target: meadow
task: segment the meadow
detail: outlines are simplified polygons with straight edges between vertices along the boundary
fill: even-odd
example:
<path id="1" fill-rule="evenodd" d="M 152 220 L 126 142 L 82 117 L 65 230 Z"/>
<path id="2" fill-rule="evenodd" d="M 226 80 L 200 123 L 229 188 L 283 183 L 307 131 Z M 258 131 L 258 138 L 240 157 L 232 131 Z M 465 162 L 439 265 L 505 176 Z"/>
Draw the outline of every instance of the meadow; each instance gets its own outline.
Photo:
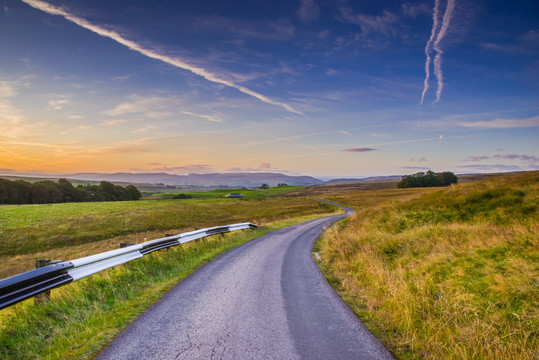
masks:
<path id="1" fill-rule="evenodd" d="M 223 199 L 155 200 L 128 202 L 48 204 L 44 205 L 0 206 L 0 227 L 2 236 L 0 273 L 5 277 L 33 268 L 35 259 L 46 258 L 67 260 L 118 248 L 121 242 L 140 242 L 161 237 L 168 233 L 179 233 L 199 227 L 208 227 L 249 221 L 260 225 L 257 230 L 247 230 L 207 238 L 163 251 L 159 251 L 124 265 L 112 268 L 72 284 L 53 290 L 49 302 L 36 304 L 32 298 L 0 311 L 0 359 L 80 359 L 91 358 L 113 338 L 172 287 L 199 267 L 224 251 L 261 236 L 273 230 L 318 217 L 333 214 L 338 211 L 335 207 L 305 198 L 267 198 L 248 200 Z"/>
<path id="2" fill-rule="evenodd" d="M 244 222 L 260 224 L 291 218 L 315 214 L 323 214 L 333 211 L 328 205 L 304 198 L 278 198 L 272 197 L 248 200 L 224 199 L 150 200 L 117 202 L 44 204 L 42 205 L 4 205 L 0 207 L 0 279 L 9 276 L 32 269 L 36 259 L 45 258 L 67 260 L 118 248 L 120 243 L 128 242 L 136 243 L 162 237 L 167 233 L 175 234 L 200 228 Z"/>
<path id="3" fill-rule="evenodd" d="M 244 188 L 230 189 L 219 189 L 207 191 L 189 192 L 173 192 L 159 193 L 151 195 L 153 198 L 170 199 L 177 195 L 182 194 L 188 195 L 195 199 L 213 199 L 224 198 L 227 194 L 234 193 L 239 193 L 244 195 L 245 199 L 255 199 L 279 196 L 300 191 L 304 189 L 304 186 L 280 186 L 276 187 L 272 187 L 268 189 L 248 189 Z"/>
<path id="4" fill-rule="evenodd" d="M 539 355 L 537 340 L 539 325 L 539 214 L 539 171 L 520 174 L 512 174 L 443 188 L 403 189 L 318 194 L 325 198 L 356 209 L 358 213 L 327 232 L 316 246 L 323 260 L 321 266 L 326 276 L 342 297 L 381 341 L 400 359 L 537 359 Z"/>

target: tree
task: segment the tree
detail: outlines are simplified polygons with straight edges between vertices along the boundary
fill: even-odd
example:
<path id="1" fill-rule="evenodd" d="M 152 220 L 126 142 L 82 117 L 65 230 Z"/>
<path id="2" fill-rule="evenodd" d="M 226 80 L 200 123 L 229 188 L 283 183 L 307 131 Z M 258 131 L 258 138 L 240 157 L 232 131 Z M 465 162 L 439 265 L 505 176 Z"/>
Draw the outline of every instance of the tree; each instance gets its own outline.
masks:
<path id="1" fill-rule="evenodd" d="M 403 176 L 401 181 L 395 186 L 398 188 L 427 187 L 449 186 L 450 184 L 459 182 L 457 177 L 454 173 L 450 172 L 436 173 L 430 170 L 426 172 L 419 172 L 411 175 L 407 175 Z"/>
<path id="2" fill-rule="evenodd" d="M 127 185 L 125 189 L 127 190 L 130 196 L 130 200 L 139 200 L 142 196 L 142 194 L 135 186 L 131 185 Z"/>
<path id="3" fill-rule="evenodd" d="M 268 185 L 264 183 L 264 185 L 263 183 L 260 187 L 260 189 L 269 189 L 270 188 L 269 185 Z"/>

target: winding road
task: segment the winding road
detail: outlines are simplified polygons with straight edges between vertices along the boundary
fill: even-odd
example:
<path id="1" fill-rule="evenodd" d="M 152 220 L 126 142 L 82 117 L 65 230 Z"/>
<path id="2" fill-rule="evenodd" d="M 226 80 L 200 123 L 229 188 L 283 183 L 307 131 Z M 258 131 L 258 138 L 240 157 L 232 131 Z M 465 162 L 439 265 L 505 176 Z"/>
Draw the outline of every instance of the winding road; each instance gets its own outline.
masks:
<path id="1" fill-rule="evenodd" d="M 115 339 L 95 358 L 102 359 L 383 359 L 393 359 L 391 355 L 358 319 L 328 284 L 312 257 L 312 248 L 315 241 L 325 228 L 349 214 L 353 210 L 347 209 L 347 214 L 313 220 L 276 231 L 233 249 L 215 259 L 186 278 L 166 294 Z"/>

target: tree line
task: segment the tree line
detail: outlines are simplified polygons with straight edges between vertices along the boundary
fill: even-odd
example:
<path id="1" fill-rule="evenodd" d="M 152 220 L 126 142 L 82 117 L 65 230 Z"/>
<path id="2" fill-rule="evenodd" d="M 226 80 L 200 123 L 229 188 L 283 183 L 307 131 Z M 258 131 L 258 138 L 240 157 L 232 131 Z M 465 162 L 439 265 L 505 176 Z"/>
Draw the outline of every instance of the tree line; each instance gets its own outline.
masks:
<path id="1" fill-rule="evenodd" d="M 133 185 L 129 185 L 125 187 L 119 186 L 106 181 L 101 181 L 99 185 L 79 185 L 75 187 L 65 179 L 59 179 L 58 182 L 50 181 L 41 181 L 32 183 L 22 180 L 17 180 L 13 181 L 6 179 L 0 178 L 0 204 L 41 204 L 48 203 L 81 202 L 120 201 L 139 200 L 142 196 L 141 192 Z"/>
<path id="2" fill-rule="evenodd" d="M 448 172 L 436 173 L 430 170 L 426 172 L 419 172 L 412 175 L 407 175 L 403 176 L 401 181 L 397 184 L 397 188 L 427 187 L 431 187 L 448 186 L 453 183 L 458 183 L 458 177 L 452 172 Z"/>

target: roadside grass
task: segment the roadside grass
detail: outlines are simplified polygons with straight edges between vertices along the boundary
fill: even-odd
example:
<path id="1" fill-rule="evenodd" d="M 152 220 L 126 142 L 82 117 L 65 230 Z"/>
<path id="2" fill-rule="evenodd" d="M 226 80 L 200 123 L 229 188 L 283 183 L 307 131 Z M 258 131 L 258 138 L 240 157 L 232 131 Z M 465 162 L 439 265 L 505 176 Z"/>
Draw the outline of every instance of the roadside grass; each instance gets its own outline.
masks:
<path id="1" fill-rule="evenodd" d="M 153 194 L 152 197 L 166 199 L 171 199 L 175 196 L 181 194 L 191 195 L 193 199 L 211 199 L 224 198 L 227 194 L 234 193 L 239 193 L 245 196 L 245 199 L 251 199 L 271 197 L 299 191 L 305 188 L 305 186 L 280 186 L 278 187 L 272 187 L 268 189 L 248 189 L 244 188 L 230 189 L 222 189 L 199 192 L 170 192 L 157 194 Z"/>
<path id="2" fill-rule="evenodd" d="M 261 236 L 271 231 L 321 216 L 320 214 L 305 217 L 284 219 L 264 225 L 255 230 L 247 230 L 208 238 L 172 248 L 168 251 L 159 251 L 124 265 L 107 270 L 87 278 L 52 291 L 51 302 L 36 304 L 30 299 L 0 312 L 0 359 L 87 359 L 92 357 L 167 291 L 190 274 L 196 269 L 227 250 Z"/>
<path id="3" fill-rule="evenodd" d="M 265 223 L 284 218 L 327 213 L 333 211 L 330 206 L 303 198 L 272 198 L 246 200 L 224 199 L 155 200 L 119 202 L 46 204 L 40 205 L 4 205 L 0 207 L 0 277 L 6 277 L 22 271 L 33 269 L 33 260 L 25 264 L 18 260 L 33 258 L 38 259 L 44 255 L 67 260 L 67 255 L 78 257 L 93 254 L 99 249 L 96 244 L 117 247 L 120 242 L 142 242 L 145 236 L 149 241 L 154 234 L 161 238 L 165 233 L 177 233 L 194 229 L 242 222 Z M 111 242 L 112 237 L 118 240 Z M 6 266 L 9 262 L 11 267 Z"/>
<path id="4" fill-rule="evenodd" d="M 331 228 L 318 244 L 323 261 L 321 266 L 329 281 L 376 336 L 400 359 L 538 359 L 539 355 L 537 339 L 539 326 L 539 171 L 510 175 L 438 189 L 408 189 L 329 195 L 327 199 L 355 208 L 359 212 L 343 226 Z"/>

